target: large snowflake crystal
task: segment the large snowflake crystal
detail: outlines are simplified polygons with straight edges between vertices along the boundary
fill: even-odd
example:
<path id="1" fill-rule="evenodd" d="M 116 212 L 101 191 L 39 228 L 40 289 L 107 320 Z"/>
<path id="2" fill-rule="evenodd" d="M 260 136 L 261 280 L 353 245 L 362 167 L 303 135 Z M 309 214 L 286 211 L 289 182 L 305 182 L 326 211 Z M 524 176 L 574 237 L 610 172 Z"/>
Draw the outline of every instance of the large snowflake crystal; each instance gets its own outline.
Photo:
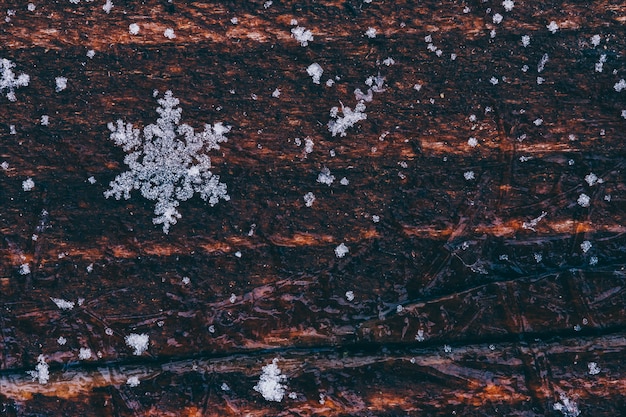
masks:
<path id="1" fill-rule="evenodd" d="M 158 100 L 159 106 L 156 111 L 161 117 L 157 119 L 157 123 L 146 126 L 143 130 L 143 138 L 139 129 L 135 129 L 132 124 L 118 120 L 116 124 L 109 122 L 108 127 L 111 132 L 110 138 L 127 153 L 124 161 L 131 169 L 119 175 L 110 184 L 111 188 L 104 193 L 106 198 L 113 196 L 119 200 L 122 196 L 126 199 L 130 199 L 130 192 L 134 189 L 140 190 L 142 195 L 148 200 L 156 200 L 154 224 L 162 224 L 164 233 L 168 233 L 171 225 L 175 224 L 181 216 L 177 209 L 179 202 L 190 199 L 196 192 L 213 207 L 220 199 L 229 200 L 226 184 L 220 182 L 219 177 L 211 172 L 211 161 L 206 152 L 220 148 L 219 143 L 228 141 L 224 135 L 230 131 L 230 127 L 219 123 L 213 125 L 205 124 L 205 130 L 197 134 L 192 127 L 186 124 L 179 124 L 182 111 L 178 106 L 179 100 L 174 97 L 171 91 L 166 91 L 164 97 Z"/>
<path id="2" fill-rule="evenodd" d="M 9 60 L 4 58 L 0 60 L 0 92 L 7 90 L 6 96 L 10 101 L 15 102 L 16 100 L 15 89 L 29 84 L 30 78 L 28 74 L 21 74 L 16 78 L 12 69 L 15 67 L 15 64 Z"/>

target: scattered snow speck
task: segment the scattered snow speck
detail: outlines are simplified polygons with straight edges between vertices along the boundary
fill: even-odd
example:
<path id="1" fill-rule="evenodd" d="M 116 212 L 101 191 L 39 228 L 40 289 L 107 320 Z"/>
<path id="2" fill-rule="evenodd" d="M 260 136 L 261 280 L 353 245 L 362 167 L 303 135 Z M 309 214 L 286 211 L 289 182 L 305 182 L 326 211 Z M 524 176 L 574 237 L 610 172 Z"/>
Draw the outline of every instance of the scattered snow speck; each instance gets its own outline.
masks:
<path id="1" fill-rule="evenodd" d="M 600 373 L 601 371 L 601 370 L 596 362 L 589 362 L 588 365 L 588 373 L 591 375 L 596 375 Z"/>
<path id="2" fill-rule="evenodd" d="M 614 87 L 614 88 L 616 92 L 620 92 L 624 89 L 626 88 L 626 82 L 624 79 L 620 79 L 620 81 L 615 84 Z"/>
<path id="3" fill-rule="evenodd" d="M 585 181 L 591 186 L 595 185 L 597 183 L 602 183 L 602 180 L 597 177 L 593 172 L 592 172 L 585 176 Z"/>
<path id="4" fill-rule="evenodd" d="M 40 121 L 40 122 L 42 126 L 48 126 L 49 124 L 49 116 L 47 115 L 42 115 Z"/>
<path id="5" fill-rule="evenodd" d="M 30 268 L 28 264 L 22 264 L 21 266 L 20 264 L 19 273 L 21 275 L 27 275 L 31 273 L 31 272 Z"/>
<path id="6" fill-rule="evenodd" d="M 92 352 L 90 348 L 80 348 L 78 357 L 79 357 L 80 360 L 87 360 L 91 358 L 92 356 Z"/>
<path id="7" fill-rule="evenodd" d="M 33 11 L 36 9 L 36 5 L 32 3 L 29 3 L 27 6 L 27 10 L 32 12 Z"/>
<path id="8" fill-rule="evenodd" d="M 470 137 L 467 142 L 470 147 L 476 147 L 478 144 L 478 140 L 474 137 Z"/>
<path id="9" fill-rule="evenodd" d="M 626 110 L 622 110 L 621 113 L 622 118 L 626 119 Z"/>
<path id="10" fill-rule="evenodd" d="M 106 0 L 106 1 L 102 8 L 105 12 L 105 13 L 109 14 L 112 9 L 114 6 L 111 0 Z"/>
<path id="11" fill-rule="evenodd" d="M 276 98 L 280 98 L 279 97 L 281 93 L 281 92 L 277 87 L 272 93 L 272 97 Z"/>
<path id="12" fill-rule="evenodd" d="M 311 31 L 299 26 L 296 27 L 291 29 L 292 36 L 299 42 L 303 47 L 308 46 L 308 42 L 314 40 L 313 36 Z"/>
<path id="13" fill-rule="evenodd" d="M 549 59 L 549 54 L 545 53 L 540 60 L 538 64 L 537 69 L 538 72 L 542 72 L 544 70 L 545 66 Z"/>
<path id="14" fill-rule="evenodd" d="M 307 74 L 312 77 L 313 83 L 318 84 L 320 84 L 320 80 L 323 73 L 323 70 L 321 66 L 317 63 L 311 63 L 307 68 Z"/>
<path id="15" fill-rule="evenodd" d="M 465 179 L 469 181 L 470 180 L 474 180 L 475 178 L 475 173 L 472 171 L 467 171 L 463 174 Z"/>
<path id="16" fill-rule="evenodd" d="M 395 60 L 393 58 L 389 57 L 384 60 L 383 59 L 383 64 L 387 66 L 390 66 L 395 64 Z"/>
<path id="17" fill-rule="evenodd" d="M 601 41 L 601 38 L 599 34 L 596 34 L 591 37 L 591 42 L 594 47 L 600 46 L 599 45 Z"/>
<path id="18" fill-rule="evenodd" d="M 598 257 L 596 256 L 591 256 L 589 260 L 589 265 L 592 266 L 596 265 L 598 262 Z"/>
<path id="19" fill-rule="evenodd" d="M 417 332 L 416 337 L 415 335 L 415 340 L 419 342 L 423 342 L 425 340 L 425 336 L 424 331 L 423 329 L 419 329 Z"/>
<path id="20" fill-rule="evenodd" d="M 583 193 L 581 193 L 577 201 L 578 204 L 582 207 L 589 207 L 590 203 L 590 197 L 587 195 Z"/>
<path id="21" fill-rule="evenodd" d="M 335 178 L 327 167 L 323 167 L 317 178 L 317 182 L 328 185 L 329 186 L 334 182 Z"/>
<path id="22" fill-rule="evenodd" d="M 378 223 L 380 220 L 380 216 L 376 215 L 372 215 L 372 220 L 374 223 Z"/>
<path id="23" fill-rule="evenodd" d="M 140 385 L 140 381 L 138 377 L 136 376 L 131 376 L 127 378 L 126 384 L 133 388 L 136 387 Z"/>
<path id="24" fill-rule="evenodd" d="M 523 47 L 527 47 L 530 43 L 530 36 L 528 35 L 523 35 L 521 38 Z"/>
<path id="25" fill-rule="evenodd" d="M 345 296 L 346 300 L 350 302 L 354 300 L 355 296 L 353 291 L 346 291 Z"/>
<path id="26" fill-rule="evenodd" d="M 44 355 L 38 355 L 38 362 L 36 366 L 34 371 L 28 371 L 28 374 L 34 379 L 38 380 L 39 384 L 46 384 L 49 380 L 50 375 L 49 374 L 49 367 L 45 360 Z"/>
<path id="27" fill-rule="evenodd" d="M 57 92 L 59 92 L 65 90 L 67 87 L 67 81 L 68 81 L 66 77 L 56 77 L 55 80 L 56 85 L 55 90 Z"/>
<path id="28" fill-rule="evenodd" d="M 105 334 L 108 336 L 112 336 L 114 333 L 113 329 L 112 329 L 109 327 L 108 326 L 105 330 Z"/>
<path id="29" fill-rule="evenodd" d="M 15 89 L 24 86 L 28 86 L 30 79 L 29 75 L 25 74 L 21 74 L 16 78 L 12 69 L 16 65 L 11 61 L 4 58 L 0 60 L 0 93 L 7 89 L 6 97 L 10 101 L 15 102 L 17 99 L 15 95 Z"/>
<path id="30" fill-rule="evenodd" d="M 183 285 L 189 285 L 190 283 L 190 278 L 185 276 L 186 277 L 183 277 L 181 281 Z"/>
<path id="31" fill-rule="evenodd" d="M 583 252 L 584 253 L 588 252 L 591 248 L 592 247 L 592 243 L 590 241 L 586 240 L 580 244 L 580 247 Z"/>
<path id="32" fill-rule="evenodd" d="M 164 32 L 164 36 L 169 39 L 173 39 L 177 37 L 176 36 L 173 29 L 171 28 L 167 28 Z"/>
<path id="33" fill-rule="evenodd" d="M 277 367 L 278 358 L 274 358 L 271 364 L 265 365 L 262 369 L 262 373 L 259 382 L 254 386 L 254 390 L 260 393 L 266 401 L 270 401 L 281 402 L 285 394 L 285 385 L 282 383 L 286 380 L 286 376 L 282 374 L 280 369 Z"/>
<path id="34" fill-rule="evenodd" d="M 67 339 L 62 336 L 61 336 L 57 339 L 57 343 L 62 346 L 66 344 L 67 343 Z"/>
<path id="35" fill-rule="evenodd" d="M 59 308 L 62 310 L 71 310 L 74 308 L 75 304 L 74 302 L 63 299 L 57 298 L 50 298 L 57 306 Z"/>
<path id="36" fill-rule="evenodd" d="M 88 58 L 92 59 L 95 55 L 95 50 L 88 50 L 86 55 L 87 55 Z"/>
<path id="37" fill-rule="evenodd" d="M 340 180 L 340 184 L 344 186 L 350 185 L 349 184 L 349 180 L 345 177 L 344 177 Z"/>
<path id="38" fill-rule="evenodd" d="M 493 76 L 489 80 L 492 85 L 497 85 L 499 82 L 498 78 L 497 78 Z"/>
<path id="39" fill-rule="evenodd" d="M 342 243 L 336 247 L 334 251 L 337 258 L 343 258 L 349 251 L 348 247 L 343 243 Z"/>
<path id="40" fill-rule="evenodd" d="M 224 135 L 230 131 L 230 127 L 219 123 L 213 125 L 207 124 L 202 132 L 196 133 L 192 127 L 186 124 L 180 124 L 182 110 L 177 106 L 179 102 L 168 89 L 162 99 L 158 100 L 159 106 L 156 112 L 161 116 L 156 123 L 143 128 L 143 140 L 140 130 L 133 127 L 132 123 L 125 123 L 121 120 L 107 125 L 111 132 L 110 139 L 128 153 L 124 161 L 129 166 L 130 170 L 120 174 L 109 184 L 111 188 L 104 193 L 105 198 L 113 197 L 129 199 L 132 189 L 139 189 L 143 197 L 149 200 L 156 200 L 153 224 L 163 224 L 163 232 L 167 234 L 171 225 L 175 224 L 181 216 L 177 209 L 179 202 L 189 200 L 196 192 L 213 207 L 220 199 L 229 200 L 226 184 L 220 182 L 219 177 L 211 172 L 211 160 L 204 152 L 220 149 L 219 143 L 228 141 Z"/>
<path id="41" fill-rule="evenodd" d="M 355 125 L 359 121 L 367 119 L 367 116 L 365 112 L 366 107 L 363 101 L 359 101 L 353 111 L 350 107 L 345 107 L 342 103 L 341 109 L 343 116 L 339 117 L 338 115 L 339 107 L 332 107 L 330 111 L 330 116 L 337 120 L 330 120 L 328 123 L 328 128 L 334 138 L 338 133 L 342 137 L 346 137 L 346 129 Z"/>
<path id="42" fill-rule="evenodd" d="M 549 25 L 546 26 L 546 27 L 552 34 L 556 33 L 559 29 L 559 25 L 554 21 L 551 21 Z"/>
<path id="43" fill-rule="evenodd" d="M 369 27 L 365 33 L 366 36 L 370 38 L 375 38 L 377 33 L 377 31 L 375 28 L 371 27 Z"/>
<path id="44" fill-rule="evenodd" d="M 514 6 L 514 1 L 512 0 L 504 0 L 502 3 L 503 8 L 504 6 L 505 11 L 509 12 L 513 10 Z"/>
<path id="45" fill-rule="evenodd" d="M 232 293 L 229 299 L 229 301 L 232 305 L 233 304 L 236 302 L 237 298 L 237 296 L 233 293 Z"/>
<path id="46" fill-rule="evenodd" d="M 129 25 L 129 33 L 132 35 L 136 35 L 139 33 L 140 29 L 139 25 L 135 23 L 133 23 Z"/>
<path id="47" fill-rule="evenodd" d="M 220 389 L 223 391 L 230 391 L 230 387 L 225 382 L 221 384 Z"/>
<path id="48" fill-rule="evenodd" d="M 149 336 L 146 334 L 140 334 L 132 333 L 125 337 L 125 341 L 126 345 L 134 349 L 133 354 L 139 356 L 148 349 L 149 340 Z"/>
<path id="49" fill-rule="evenodd" d="M 542 118 L 538 118 L 533 121 L 533 123 L 537 126 L 539 126 L 543 124 L 543 120 Z"/>
<path id="50" fill-rule="evenodd" d="M 553 409 L 557 411 L 561 411 L 565 417 L 577 417 L 580 415 L 580 411 L 576 402 L 568 398 L 564 393 L 560 393 L 560 402 L 558 402 L 553 405 Z"/>
<path id="51" fill-rule="evenodd" d="M 502 22 L 503 18 L 503 16 L 501 14 L 497 13 L 495 14 L 494 14 L 492 19 L 494 24 L 500 24 Z"/>
<path id="52" fill-rule="evenodd" d="M 238 24 L 238 18 L 236 17 L 234 17 L 230 19 L 230 22 L 234 25 Z"/>
<path id="53" fill-rule="evenodd" d="M 536 262 L 539 263 L 541 262 L 543 258 L 542 254 L 538 253 L 534 253 L 533 255 Z"/>
<path id="54" fill-rule="evenodd" d="M 306 207 L 311 207 L 316 199 L 316 198 L 312 192 L 309 192 L 305 194 L 303 198 L 305 202 Z"/>
<path id="55" fill-rule="evenodd" d="M 33 180 L 30 177 L 22 182 L 22 187 L 24 191 L 30 191 L 34 188 L 35 184 Z"/>

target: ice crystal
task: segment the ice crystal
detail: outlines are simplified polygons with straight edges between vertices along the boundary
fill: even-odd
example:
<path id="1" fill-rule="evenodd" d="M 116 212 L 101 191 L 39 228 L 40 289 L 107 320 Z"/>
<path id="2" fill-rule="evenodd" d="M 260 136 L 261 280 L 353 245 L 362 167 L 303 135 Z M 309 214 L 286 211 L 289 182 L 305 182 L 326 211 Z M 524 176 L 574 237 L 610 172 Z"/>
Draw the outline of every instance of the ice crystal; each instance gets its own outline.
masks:
<path id="1" fill-rule="evenodd" d="M 0 59 L 0 94 L 5 90 L 7 90 L 6 96 L 8 100 L 13 102 L 17 100 L 15 94 L 15 89 L 29 84 L 30 78 L 28 74 L 21 74 L 16 78 L 12 68 L 16 67 L 14 63 L 7 59 Z"/>
<path id="2" fill-rule="evenodd" d="M 157 119 L 157 123 L 146 126 L 143 130 L 143 139 L 139 129 L 135 129 L 131 123 L 125 123 L 121 120 L 108 124 L 111 139 L 128 153 L 124 161 L 131 169 L 119 175 L 109 184 L 111 188 L 104 193 L 106 198 L 112 197 L 129 199 L 132 189 L 140 190 L 145 199 L 156 200 L 154 224 L 163 224 L 163 233 L 168 233 L 171 225 L 175 224 L 181 216 L 177 209 L 179 202 L 189 200 L 196 192 L 213 207 L 220 199 L 229 200 L 226 184 L 220 182 L 219 177 L 211 172 L 211 160 L 204 152 L 220 148 L 219 143 L 228 141 L 224 135 L 230 131 L 230 127 L 219 123 L 213 125 L 205 124 L 205 130 L 197 134 L 192 127 L 186 124 L 179 124 L 182 111 L 178 106 L 179 100 L 174 97 L 171 91 L 167 91 L 162 99 L 158 100 L 159 106 L 156 111 L 161 117 Z"/>

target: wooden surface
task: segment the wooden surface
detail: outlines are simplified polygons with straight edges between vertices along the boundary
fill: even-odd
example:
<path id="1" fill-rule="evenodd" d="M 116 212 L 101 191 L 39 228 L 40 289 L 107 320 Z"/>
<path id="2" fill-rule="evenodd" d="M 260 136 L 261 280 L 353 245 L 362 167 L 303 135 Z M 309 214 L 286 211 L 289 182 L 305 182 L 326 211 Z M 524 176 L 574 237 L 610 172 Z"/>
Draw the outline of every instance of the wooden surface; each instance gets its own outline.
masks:
<path id="1" fill-rule="evenodd" d="M 75 4 L 62 0 L 37 4 L 33 12 L 20 2 L 4 1 L 2 10 L 15 10 L 0 27 L 0 56 L 16 63 L 15 72 L 30 74 L 30 85 L 16 89 L 16 103 L 0 97 L 0 159 L 10 166 L 0 173 L 0 414 L 11 416 L 124 415 L 288 416 L 574 416 L 553 408 L 567 398 L 586 416 L 621 416 L 626 408 L 625 194 L 626 93 L 613 88 L 625 76 L 626 8 L 621 2 L 519 2 L 507 13 L 499 2 L 277 1 L 265 8 L 263 2 L 115 2 L 109 15 L 98 1 Z M 103 198 L 109 182 L 126 169 L 123 151 L 110 141 L 107 124 L 120 118 L 140 128 L 156 120 L 154 92 L 170 90 L 181 101 L 182 121 L 196 128 L 220 121 L 233 127 L 219 153 L 211 153 L 215 173 L 226 183 L 232 200 L 210 207 L 197 196 L 180 204 L 181 219 L 166 235 L 152 222 L 154 203 L 135 193 L 129 201 Z M 346 131 L 347 137 L 331 137 L 327 127 L 332 106 L 355 106 L 354 89 L 366 90 L 366 78 L 383 75 L 385 89 L 367 103 L 367 118 Z M 267 401 L 253 389 L 264 367 L 275 358 L 285 376 L 288 396 L 280 403 Z M 123 341 L 131 333 L 149 334 L 149 350 L 138 358 Z M 28 375 L 42 353 L 50 366 L 50 381 L 42 386 Z M 292 18 L 315 38 L 304 48 L 290 34 Z M 321 85 L 314 84 L 305 69 L 315 61 L 324 68 Z M 49 298 L 85 301 L 71 311 L 61 311 Z M 315 180 L 324 166 L 337 178 L 329 187 Z M 314 151 L 307 155 L 294 139 L 313 139 Z M 67 90 L 55 92 L 55 77 L 68 77 Z M 94 351 L 92 360 L 77 360 L 80 347 Z M 603 182 L 590 186 L 584 178 L 593 171 Z M 311 208 L 305 206 L 303 196 L 310 191 L 317 197 Z M 350 251 L 340 259 L 333 250 L 343 242 Z M 582 192 L 591 197 L 587 209 L 576 203 Z M 593 69 L 603 53 L 608 56 L 602 72 Z M 541 74 L 536 67 L 546 52 L 550 56 Z M 545 27 L 554 19 L 561 28 L 553 34 Z M 591 376 L 587 364 L 596 362 L 601 372 Z M 36 186 L 24 192 L 22 182 L 30 177 Z M 139 35 L 128 34 L 131 22 L 140 25 Z M 128 376 L 139 376 L 140 386 L 126 384 Z M 176 39 L 164 38 L 164 29 L 174 28 Z M 364 35 L 369 26 L 378 30 L 375 39 Z M 427 35 L 442 56 L 428 50 Z M 531 45 L 522 46 L 521 35 L 531 35 Z M 492 23 L 495 12 L 505 16 L 501 24 Z M 42 127 L 40 116 L 49 114 L 50 124 Z M 19 274 L 22 264 L 28 264 L 31 274 Z M 590 43 L 595 34 L 602 36 L 598 47 Z M 586 253 L 580 247 L 585 240 L 593 245 Z M 546 213 L 533 228 L 526 224 Z"/>

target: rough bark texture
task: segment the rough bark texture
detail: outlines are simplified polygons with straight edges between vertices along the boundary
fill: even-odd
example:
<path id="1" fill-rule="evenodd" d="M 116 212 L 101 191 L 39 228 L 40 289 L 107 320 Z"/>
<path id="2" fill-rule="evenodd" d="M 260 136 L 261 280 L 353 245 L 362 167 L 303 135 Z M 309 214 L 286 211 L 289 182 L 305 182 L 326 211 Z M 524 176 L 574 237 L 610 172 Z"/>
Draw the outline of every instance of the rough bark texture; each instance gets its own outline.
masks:
<path id="1" fill-rule="evenodd" d="M 612 416 L 624 414 L 626 385 L 625 192 L 626 93 L 613 88 L 625 72 L 626 8 L 621 2 L 517 2 L 510 13 L 498 2 L 331 1 L 217 2 L 116 1 L 109 15 L 98 1 L 75 4 L 61 0 L 39 4 L 30 12 L 22 2 L 5 1 L 2 8 L 15 10 L 0 27 L 0 56 L 16 63 L 15 72 L 30 74 L 30 85 L 16 89 L 17 102 L 0 97 L 0 160 L 9 164 L 0 174 L 0 414 L 12 416 L 122 415 L 381 416 L 575 416 L 576 410 L 556 410 L 566 397 L 576 403 L 581 415 Z M 171 90 L 181 101 L 183 121 L 196 128 L 220 121 L 232 126 L 228 141 L 212 159 L 215 171 L 228 186 L 231 200 L 211 207 L 197 197 L 180 204 L 182 217 L 166 236 L 152 221 L 154 204 L 135 192 L 130 200 L 104 199 L 109 181 L 126 169 L 123 152 L 110 141 L 106 123 L 121 119 L 141 127 L 156 120 L 153 90 Z M 329 110 L 341 103 L 354 108 L 356 87 L 366 92 L 366 78 L 383 75 L 385 91 L 375 93 L 363 119 L 339 138 L 328 132 Z M 287 378 L 287 397 L 280 403 L 269 402 L 253 389 L 264 366 L 274 359 Z M 123 341 L 130 332 L 150 335 L 149 350 L 138 358 Z M 42 386 L 28 375 L 42 353 L 50 366 L 50 381 Z M 292 18 L 315 38 L 304 48 L 290 34 Z M 315 61 L 325 69 L 321 85 L 314 84 L 305 69 Z M 49 298 L 85 301 L 70 311 L 61 311 Z M 337 178 L 329 187 L 315 180 L 324 166 Z M 295 139 L 310 137 L 314 150 L 307 155 Z M 55 92 L 55 77 L 68 77 L 68 89 Z M 78 361 L 80 347 L 94 351 L 92 360 Z M 350 251 L 340 259 L 333 250 L 343 242 Z M 584 178 L 593 171 L 602 181 L 591 186 Z M 589 208 L 576 203 L 582 192 L 590 197 Z M 307 208 L 302 197 L 311 191 L 317 199 Z M 21 182 L 31 177 L 36 186 L 24 192 Z M 593 69 L 603 53 L 606 57 L 602 73 Z M 128 24 L 140 24 L 139 35 L 129 35 Z M 554 19 L 561 28 L 553 34 L 545 27 Z M 126 384 L 128 376 L 139 376 L 140 386 Z M 550 57 L 541 73 L 537 67 L 546 52 Z M 378 30 L 375 39 L 364 35 L 369 26 Z M 174 28 L 175 39 L 164 38 L 165 28 Z M 596 362 L 601 373 L 590 375 L 590 362 Z M 505 17 L 501 24 L 492 23 L 496 11 Z M 525 33 L 532 37 L 528 48 L 520 42 Z M 428 49 L 427 35 L 442 55 Z M 49 114 L 50 124 L 42 127 L 40 116 Z M 590 42 L 595 33 L 602 37 L 598 47 Z M 29 264 L 30 274 L 19 274 L 22 264 Z M 580 246 L 586 240 L 593 245 L 586 253 Z"/>

